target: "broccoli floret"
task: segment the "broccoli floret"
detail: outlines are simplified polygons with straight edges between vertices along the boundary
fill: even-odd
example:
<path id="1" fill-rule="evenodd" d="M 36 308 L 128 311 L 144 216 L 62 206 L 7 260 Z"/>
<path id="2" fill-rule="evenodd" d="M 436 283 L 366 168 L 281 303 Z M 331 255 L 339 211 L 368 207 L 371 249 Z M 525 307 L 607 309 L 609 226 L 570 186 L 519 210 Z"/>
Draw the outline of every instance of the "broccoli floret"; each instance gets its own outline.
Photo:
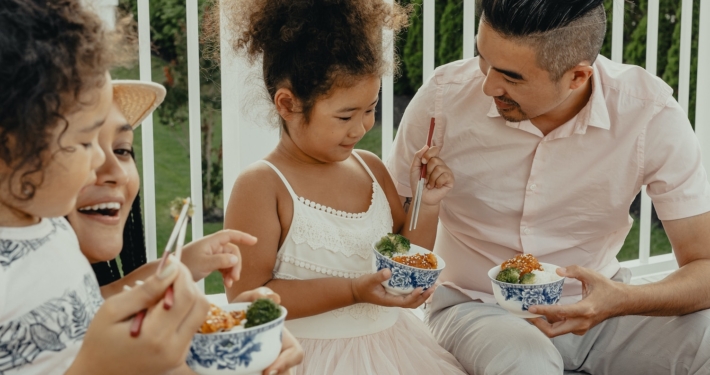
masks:
<path id="1" fill-rule="evenodd" d="M 375 246 L 376 250 L 381 254 L 385 256 L 390 257 L 395 253 L 395 247 L 393 243 L 389 237 L 387 236 L 383 236 L 380 240 Z"/>
<path id="2" fill-rule="evenodd" d="M 410 240 L 403 236 L 399 234 L 388 233 L 388 236 L 391 240 L 394 245 L 396 253 L 400 253 L 405 254 L 410 250 L 411 245 Z"/>
<path id="3" fill-rule="evenodd" d="M 534 284 L 535 282 L 535 274 L 531 273 L 527 273 L 520 277 L 520 284 Z"/>
<path id="4" fill-rule="evenodd" d="M 245 328 L 261 325 L 275 320 L 281 316 L 281 309 L 276 303 L 269 299 L 256 299 L 248 308 L 246 312 L 246 317 L 247 321 L 245 324 Z"/>
<path id="5" fill-rule="evenodd" d="M 496 280 L 502 282 L 514 284 L 519 284 L 520 271 L 516 268 L 511 267 L 503 270 L 496 276 Z"/>
<path id="6" fill-rule="evenodd" d="M 407 238 L 403 236 L 398 234 L 388 233 L 387 235 L 382 237 L 379 242 L 375 246 L 376 250 L 386 257 L 391 257 L 398 253 L 405 254 L 409 251 L 410 247 L 410 242 Z"/>

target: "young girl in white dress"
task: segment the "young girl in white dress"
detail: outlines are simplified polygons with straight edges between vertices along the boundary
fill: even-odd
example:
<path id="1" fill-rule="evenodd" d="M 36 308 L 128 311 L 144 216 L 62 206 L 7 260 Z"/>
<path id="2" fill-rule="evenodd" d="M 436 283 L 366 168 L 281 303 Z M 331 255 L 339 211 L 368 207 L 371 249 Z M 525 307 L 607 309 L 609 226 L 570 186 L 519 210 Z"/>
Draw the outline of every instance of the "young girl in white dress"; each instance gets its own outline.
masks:
<path id="1" fill-rule="evenodd" d="M 409 220 L 385 166 L 374 154 L 353 148 L 374 125 L 374 112 L 380 88 L 380 78 L 393 63 L 383 60 L 382 29 L 389 28 L 396 32 L 406 20 L 406 13 L 400 6 L 387 4 L 382 0 L 240 0 L 224 6 L 231 31 L 235 37 L 233 47 L 255 60 L 262 58 L 265 84 L 281 120 L 281 136 L 279 144 L 265 159 L 254 164 L 240 175 L 233 189 L 225 219 L 225 227 L 251 233 L 260 239 L 256 245 L 242 247 L 243 261 L 242 278 L 226 291 L 230 299 L 242 292 L 260 286 L 268 286 L 282 296 L 282 303 L 289 311 L 287 326 L 300 341 L 305 351 L 304 363 L 295 369 L 297 374 L 464 374 L 456 359 L 437 344 L 425 325 L 407 309 L 420 306 L 433 291 L 417 289 L 407 296 L 388 295 L 380 283 L 390 277 L 389 269 L 374 273 L 372 243 L 388 232 L 401 233 L 420 246 L 433 248 L 440 201 L 453 186 L 453 176 L 434 148 L 419 150 L 412 163 L 411 178 L 414 187 L 422 166 L 428 171 L 417 230 L 407 231 Z"/>

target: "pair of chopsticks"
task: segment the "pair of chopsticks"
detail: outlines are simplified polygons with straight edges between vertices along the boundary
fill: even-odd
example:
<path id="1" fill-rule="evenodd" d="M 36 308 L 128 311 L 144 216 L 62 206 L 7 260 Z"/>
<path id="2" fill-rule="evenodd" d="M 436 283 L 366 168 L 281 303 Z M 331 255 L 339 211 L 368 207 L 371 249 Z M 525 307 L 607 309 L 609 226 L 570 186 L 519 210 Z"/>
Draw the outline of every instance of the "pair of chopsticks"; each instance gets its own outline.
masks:
<path id="1" fill-rule="evenodd" d="M 417 187 L 415 192 L 413 210 L 412 215 L 410 221 L 409 231 L 416 229 L 417 222 L 421 203 L 421 199 L 423 191 L 423 187 L 425 182 L 427 171 L 427 165 L 422 165 L 421 169 L 420 178 L 417 184 Z M 433 134 L 435 127 L 435 118 L 431 118 L 430 126 L 426 143 L 427 147 L 431 147 L 432 140 Z"/>
<path id="2" fill-rule="evenodd" d="M 169 254 L 175 244 L 175 257 L 178 262 L 180 261 L 185 239 L 188 222 L 188 214 L 190 203 L 190 198 L 187 198 L 184 204 L 169 238 L 167 245 L 156 270 L 156 274 L 160 274 L 167 260 Z M 146 314 L 146 310 L 141 310 L 134 318 L 131 325 L 130 333 L 132 337 L 137 337 L 140 333 L 142 322 Z M 167 311 L 172 307 L 174 300 L 173 286 L 171 284 L 166 291 L 163 306 Z"/>

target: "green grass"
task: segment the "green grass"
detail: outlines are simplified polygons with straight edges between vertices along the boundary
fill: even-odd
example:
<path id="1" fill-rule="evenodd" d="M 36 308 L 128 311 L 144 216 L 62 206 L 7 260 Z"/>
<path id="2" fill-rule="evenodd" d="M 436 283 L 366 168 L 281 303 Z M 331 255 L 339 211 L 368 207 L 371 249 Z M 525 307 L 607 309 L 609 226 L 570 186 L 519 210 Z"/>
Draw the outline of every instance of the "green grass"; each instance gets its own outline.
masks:
<path id="1" fill-rule="evenodd" d="M 640 226 L 640 222 L 638 218 L 634 217 L 634 222 L 632 227 L 625 240 L 623 247 L 617 255 L 617 260 L 622 261 L 631 260 L 639 258 Z M 650 252 L 652 256 L 670 253 L 672 249 L 669 241 L 664 230 L 656 225 L 652 225 L 651 232 Z"/>

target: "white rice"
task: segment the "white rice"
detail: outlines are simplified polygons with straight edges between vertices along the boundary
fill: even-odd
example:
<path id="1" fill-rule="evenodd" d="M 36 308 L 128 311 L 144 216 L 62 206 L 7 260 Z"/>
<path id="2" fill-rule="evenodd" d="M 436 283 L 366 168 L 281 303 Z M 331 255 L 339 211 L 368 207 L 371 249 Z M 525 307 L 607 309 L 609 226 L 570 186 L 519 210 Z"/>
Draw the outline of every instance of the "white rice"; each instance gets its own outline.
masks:
<path id="1" fill-rule="evenodd" d="M 535 284 L 544 284 L 556 281 L 561 279 L 562 277 L 556 274 L 554 269 L 549 270 L 545 269 L 541 271 L 539 270 L 533 270 L 532 273 L 535 274 Z"/>

